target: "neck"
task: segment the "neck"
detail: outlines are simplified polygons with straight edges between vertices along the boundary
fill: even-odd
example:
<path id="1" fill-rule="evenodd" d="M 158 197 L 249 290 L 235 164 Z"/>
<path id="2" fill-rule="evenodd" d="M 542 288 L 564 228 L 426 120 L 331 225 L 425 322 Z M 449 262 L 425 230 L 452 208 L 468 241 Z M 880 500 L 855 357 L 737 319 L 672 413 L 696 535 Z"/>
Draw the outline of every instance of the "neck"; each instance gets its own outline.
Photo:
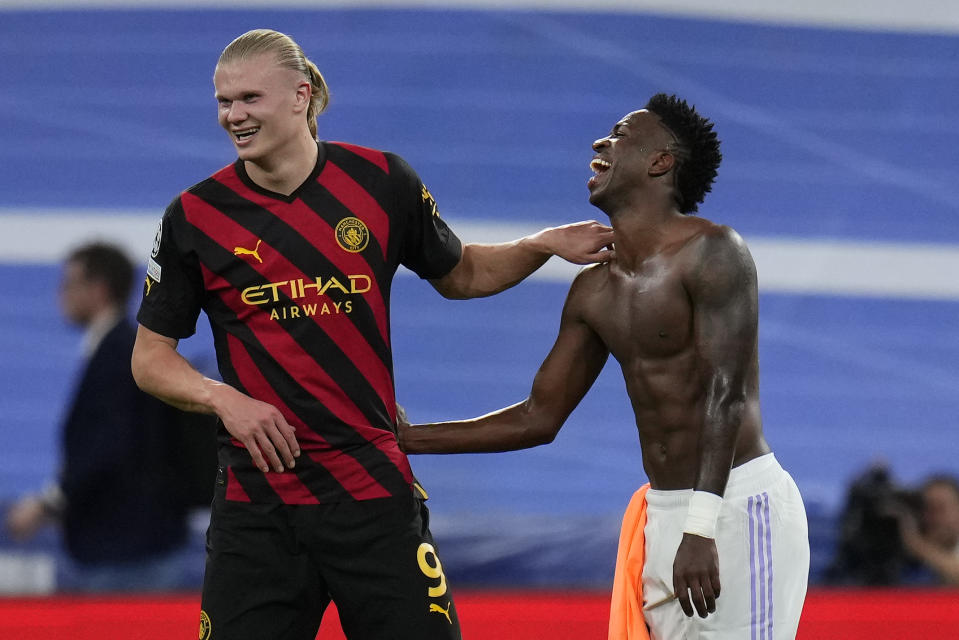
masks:
<path id="1" fill-rule="evenodd" d="M 614 233 L 617 260 L 624 268 L 631 269 L 650 256 L 656 254 L 668 243 L 675 224 L 685 218 L 671 202 L 647 203 L 622 208 L 609 214 Z"/>
<path id="2" fill-rule="evenodd" d="M 248 176 L 258 185 L 264 188 L 287 196 L 293 193 L 309 176 L 315 168 L 318 152 L 316 141 L 308 135 L 298 137 L 283 147 L 281 152 L 270 157 L 245 161 L 244 165 Z"/>
<path id="3" fill-rule="evenodd" d="M 83 347 L 84 353 L 88 356 L 94 352 L 104 337 L 113 327 L 121 317 L 121 310 L 118 304 L 109 304 L 99 309 L 89 320 L 84 326 L 85 331 L 84 334 Z"/>

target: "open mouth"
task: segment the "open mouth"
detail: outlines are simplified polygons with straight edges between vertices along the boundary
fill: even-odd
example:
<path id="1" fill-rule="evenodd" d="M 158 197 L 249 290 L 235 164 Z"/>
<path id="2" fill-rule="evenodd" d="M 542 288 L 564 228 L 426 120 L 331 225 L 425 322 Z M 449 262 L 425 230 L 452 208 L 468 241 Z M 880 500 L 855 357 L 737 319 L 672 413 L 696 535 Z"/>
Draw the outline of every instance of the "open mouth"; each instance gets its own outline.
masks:
<path id="1" fill-rule="evenodd" d="M 250 128 L 236 131 L 233 131 L 234 138 L 237 142 L 241 142 L 247 140 L 259 131 L 259 127 Z"/>
<path id="2" fill-rule="evenodd" d="M 591 159 L 590 168 L 593 172 L 594 175 L 589 178 L 588 183 L 588 187 L 591 189 L 597 186 L 599 177 L 610 169 L 612 165 L 610 162 L 598 157 Z"/>
<path id="3" fill-rule="evenodd" d="M 611 163 L 607 161 L 600 158 L 594 158 L 590 163 L 590 169 L 597 175 L 603 173 L 611 168 Z"/>

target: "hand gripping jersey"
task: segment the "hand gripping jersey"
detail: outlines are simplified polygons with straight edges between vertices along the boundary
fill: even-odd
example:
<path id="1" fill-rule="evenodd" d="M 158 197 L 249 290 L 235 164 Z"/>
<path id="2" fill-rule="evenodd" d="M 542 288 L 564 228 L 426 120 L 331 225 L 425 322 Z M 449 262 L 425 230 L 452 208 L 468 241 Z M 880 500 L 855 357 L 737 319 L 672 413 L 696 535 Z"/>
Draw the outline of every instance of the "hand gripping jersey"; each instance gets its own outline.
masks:
<path id="1" fill-rule="evenodd" d="M 321 142 L 315 171 L 290 197 L 262 189 L 249 179 L 240 160 L 179 195 L 168 208 L 158 229 L 146 276 L 138 321 L 150 330 L 177 339 L 193 335 L 201 308 L 209 316 L 222 380 L 252 397 L 276 406 L 295 429 L 302 453 L 293 471 L 263 473 L 254 467 L 248 452 L 219 425 L 219 462 L 228 500 L 309 504 L 410 494 L 413 477 L 406 456 L 398 448 L 394 432 L 396 410 L 390 341 L 389 306 L 391 281 L 400 263 L 424 278 L 442 278 L 460 261 L 461 243 L 439 216 L 434 199 L 412 169 L 397 155 L 346 144 Z"/>

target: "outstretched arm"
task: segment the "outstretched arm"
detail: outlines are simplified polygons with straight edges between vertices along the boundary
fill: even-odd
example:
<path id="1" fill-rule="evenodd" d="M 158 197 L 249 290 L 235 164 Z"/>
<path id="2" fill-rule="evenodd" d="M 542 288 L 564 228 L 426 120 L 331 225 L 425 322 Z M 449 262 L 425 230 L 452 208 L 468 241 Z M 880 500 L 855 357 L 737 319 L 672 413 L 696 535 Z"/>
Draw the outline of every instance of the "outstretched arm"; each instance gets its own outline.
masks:
<path id="1" fill-rule="evenodd" d="M 612 228 L 594 221 L 587 221 L 546 229 L 535 234 L 510 242 L 495 244 L 464 244 L 461 260 L 451 272 L 442 278 L 431 280 L 431 284 L 446 298 L 463 299 L 489 296 L 516 285 L 539 268 L 553 255 L 557 255 L 574 264 L 585 264 L 608 261 L 612 255 L 612 251 L 606 248 L 614 242 Z"/>
<path id="2" fill-rule="evenodd" d="M 400 447 L 407 453 L 454 453 L 506 451 L 527 448 L 551 442 L 567 418 L 592 385 L 608 358 L 608 351 L 604 343 L 583 320 L 578 310 L 584 304 L 582 297 L 586 290 L 574 283 L 564 308 L 559 333 L 554 346 L 536 374 L 529 396 L 522 402 L 474 419 L 421 425 L 399 425 Z"/>
<path id="3" fill-rule="evenodd" d="M 156 333 L 140 324 L 134 346 L 131 363 L 134 379 L 142 390 L 182 410 L 218 415 L 228 432 L 247 448 L 256 466 L 266 473 L 271 467 L 278 472 L 284 471 L 284 461 L 289 468 L 294 467 L 294 459 L 300 452 L 293 428 L 275 407 L 250 397 L 231 386 L 204 376 L 176 351 L 178 340 Z"/>

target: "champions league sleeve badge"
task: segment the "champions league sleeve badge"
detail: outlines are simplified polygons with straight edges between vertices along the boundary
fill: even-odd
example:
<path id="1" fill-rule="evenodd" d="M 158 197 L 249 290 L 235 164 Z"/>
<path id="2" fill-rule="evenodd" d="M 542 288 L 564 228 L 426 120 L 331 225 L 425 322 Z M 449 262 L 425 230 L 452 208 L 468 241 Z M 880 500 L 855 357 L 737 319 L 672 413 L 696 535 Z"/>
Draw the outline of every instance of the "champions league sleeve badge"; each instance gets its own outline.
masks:
<path id="1" fill-rule="evenodd" d="M 151 258 L 156 258 L 159 252 L 161 243 L 162 233 L 162 218 L 158 224 L 155 236 L 151 253 Z"/>

